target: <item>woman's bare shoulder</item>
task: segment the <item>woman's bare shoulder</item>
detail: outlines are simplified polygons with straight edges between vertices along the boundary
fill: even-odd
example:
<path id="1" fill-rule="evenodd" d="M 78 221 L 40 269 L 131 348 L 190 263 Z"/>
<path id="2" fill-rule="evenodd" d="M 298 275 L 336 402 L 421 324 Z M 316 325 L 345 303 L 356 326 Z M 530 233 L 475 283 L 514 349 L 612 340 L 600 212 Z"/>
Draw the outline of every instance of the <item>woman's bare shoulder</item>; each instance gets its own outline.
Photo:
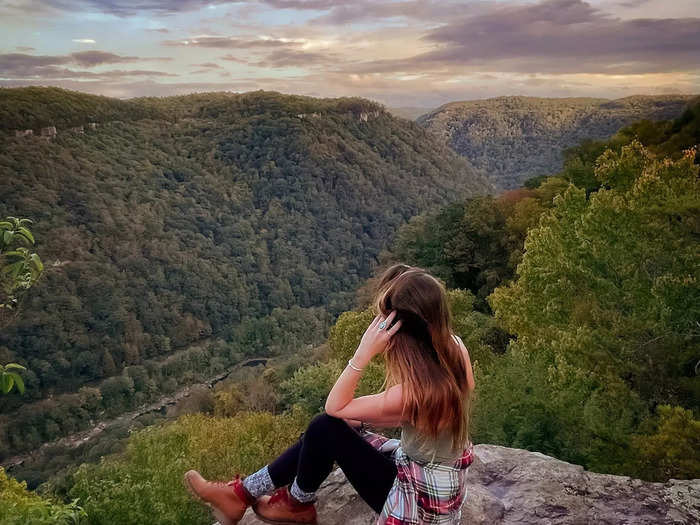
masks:
<path id="1" fill-rule="evenodd" d="M 467 379 L 469 386 L 470 390 L 474 390 L 474 380 L 470 357 L 469 352 L 466 346 L 460 337 L 453 333 L 452 335 L 462 351 L 464 355 L 466 363 L 467 375 Z"/>
<path id="2" fill-rule="evenodd" d="M 452 332 L 452 336 L 462 350 L 468 353 L 468 351 L 464 343 L 461 338 L 457 335 L 453 333 Z"/>

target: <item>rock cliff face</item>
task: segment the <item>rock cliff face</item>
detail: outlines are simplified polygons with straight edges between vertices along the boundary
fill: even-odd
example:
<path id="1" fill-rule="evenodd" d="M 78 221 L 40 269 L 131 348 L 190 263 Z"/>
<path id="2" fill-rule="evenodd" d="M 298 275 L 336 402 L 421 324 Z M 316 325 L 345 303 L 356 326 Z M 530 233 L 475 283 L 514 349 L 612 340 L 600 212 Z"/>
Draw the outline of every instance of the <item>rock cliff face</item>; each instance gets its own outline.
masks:
<path id="1" fill-rule="evenodd" d="M 462 524 L 478 525 L 495 524 L 572 524 L 629 525 L 700 524 L 700 480 L 671 480 L 666 483 L 651 483 L 626 477 L 587 472 L 581 467 L 538 453 L 491 445 L 476 445 L 476 460 L 470 467 L 468 493 L 463 509 Z M 331 474 L 319 491 L 319 525 L 373 525 L 377 515 L 359 498 L 339 469 Z M 250 510 L 240 524 L 245 525 L 261 524 Z"/>

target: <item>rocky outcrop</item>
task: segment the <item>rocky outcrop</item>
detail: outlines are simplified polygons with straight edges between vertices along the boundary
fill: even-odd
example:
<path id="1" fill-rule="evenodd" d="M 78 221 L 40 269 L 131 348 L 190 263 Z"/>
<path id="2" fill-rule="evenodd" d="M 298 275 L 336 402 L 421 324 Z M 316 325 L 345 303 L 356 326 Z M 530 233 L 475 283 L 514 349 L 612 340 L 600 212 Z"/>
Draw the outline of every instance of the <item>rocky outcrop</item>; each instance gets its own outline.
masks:
<path id="1" fill-rule="evenodd" d="M 468 495 L 463 507 L 462 524 L 478 525 L 495 524 L 576 524 L 616 525 L 625 524 L 644 525 L 683 524 L 700 524 L 700 480 L 671 480 L 666 483 L 651 483 L 627 477 L 601 474 L 586 471 L 581 467 L 539 453 L 491 445 L 476 445 L 476 460 L 469 468 Z M 319 525 L 373 525 L 377 515 L 358 497 L 339 469 L 331 474 L 319 491 Z M 250 510 L 240 525 L 261 524 Z"/>
<path id="2" fill-rule="evenodd" d="M 57 131 L 55 126 L 50 126 L 42 128 L 41 128 L 40 132 L 42 137 L 55 138 L 57 134 Z"/>

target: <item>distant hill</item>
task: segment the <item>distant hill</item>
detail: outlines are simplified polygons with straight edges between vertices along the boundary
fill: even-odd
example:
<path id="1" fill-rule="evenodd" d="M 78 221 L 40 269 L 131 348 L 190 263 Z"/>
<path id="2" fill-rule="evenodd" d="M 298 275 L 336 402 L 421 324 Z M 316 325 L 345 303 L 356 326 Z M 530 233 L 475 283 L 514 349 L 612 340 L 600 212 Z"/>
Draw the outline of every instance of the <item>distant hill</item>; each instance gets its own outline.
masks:
<path id="1" fill-rule="evenodd" d="M 660 96 L 633 96 L 615 100 L 588 98 L 540 98 L 516 96 L 448 103 L 419 118 L 417 122 L 445 142 L 479 169 L 483 170 L 497 187 L 505 189 L 519 187 L 528 178 L 552 173 L 562 169 L 562 151 L 587 139 L 605 139 L 617 132 L 621 127 L 642 119 L 665 120 L 677 117 L 694 97 L 690 95 L 664 95 Z"/>
<path id="2" fill-rule="evenodd" d="M 396 116 L 410 120 L 415 120 L 424 115 L 430 112 L 435 108 L 431 107 L 388 107 L 387 110 L 392 114 Z"/>
<path id="3" fill-rule="evenodd" d="M 52 126 L 62 129 L 83 125 L 89 122 L 130 121 L 148 118 L 167 118 L 166 113 L 151 99 L 141 99 L 123 100 L 71 91 L 53 87 L 26 87 L 24 88 L 0 88 L 0 132 L 9 133 L 19 129 L 30 129 L 37 130 L 43 127 Z"/>
<path id="4" fill-rule="evenodd" d="M 459 198 L 491 191 L 490 185 L 466 161 L 414 123 L 395 118 L 377 104 L 360 98 L 318 99 L 263 92 L 240 94 L 217 93 L 121 101 L 55 89 L 0 89 L 0 115 L 5 115 L 0 158 L 0 214 L 33 218 L 38 252 L 46 264 L 46 274 L 32 291 L 15 323 L 0 333 L 0 363 L 15 361 L 26 366 L 27 395 L 0 396 L 0 457 L 84 428 L 100 409 L 116 414 L 199 378 L 196 374 L 219 372 L 245 356 L 282 354 L 322 341 L 333 316 L 351 307 L 355 287 L 369 276 L 381 250 L 387 246 L 399 226 L 418 213 Z M 30 401 L 78 390 L 85 385 L 100 387 L 101 397 L 84 392 L 69 401 L 77 409 L 48 418 L 44 412 L 56 413 L 55 402 L 35 407 Z M 229 348 L 196 350 L 176 362 L 168 356 L 213 334 L 229 343 Z M 35 128 L 55 124 L 56 138 L 15 137 L 14 130 Z M 83 132 L 66 129 L 89 121 L 98 125 Z M 23 405 L 22 418 L 13 411 Z"/>

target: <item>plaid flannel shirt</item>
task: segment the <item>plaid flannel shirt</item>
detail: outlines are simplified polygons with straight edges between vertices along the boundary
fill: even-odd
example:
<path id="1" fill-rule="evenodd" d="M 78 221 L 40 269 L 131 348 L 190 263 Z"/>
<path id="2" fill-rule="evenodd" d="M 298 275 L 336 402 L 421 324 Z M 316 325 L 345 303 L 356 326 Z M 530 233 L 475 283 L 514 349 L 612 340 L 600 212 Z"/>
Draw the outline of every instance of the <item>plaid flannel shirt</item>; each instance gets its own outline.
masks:
<path id="1" fill-rule="evenodd" d="M 437 463 L 425 463 L 412 460 L 403 452 L 398 439 L 390 439 L 379 434 L 366 431 L 362 433 L 364 439 L 375 448 L 384 453 L 391 453 L 397 468 L 397 476 L 390 490 L 383 508 L 375 525 L 415 525 L 458 524 L 461 518 L 461 507 L 466 498 L 466 479 L 467 469 L 475 457 L 471 442 L 459 458 L 453 464 Z"/>

